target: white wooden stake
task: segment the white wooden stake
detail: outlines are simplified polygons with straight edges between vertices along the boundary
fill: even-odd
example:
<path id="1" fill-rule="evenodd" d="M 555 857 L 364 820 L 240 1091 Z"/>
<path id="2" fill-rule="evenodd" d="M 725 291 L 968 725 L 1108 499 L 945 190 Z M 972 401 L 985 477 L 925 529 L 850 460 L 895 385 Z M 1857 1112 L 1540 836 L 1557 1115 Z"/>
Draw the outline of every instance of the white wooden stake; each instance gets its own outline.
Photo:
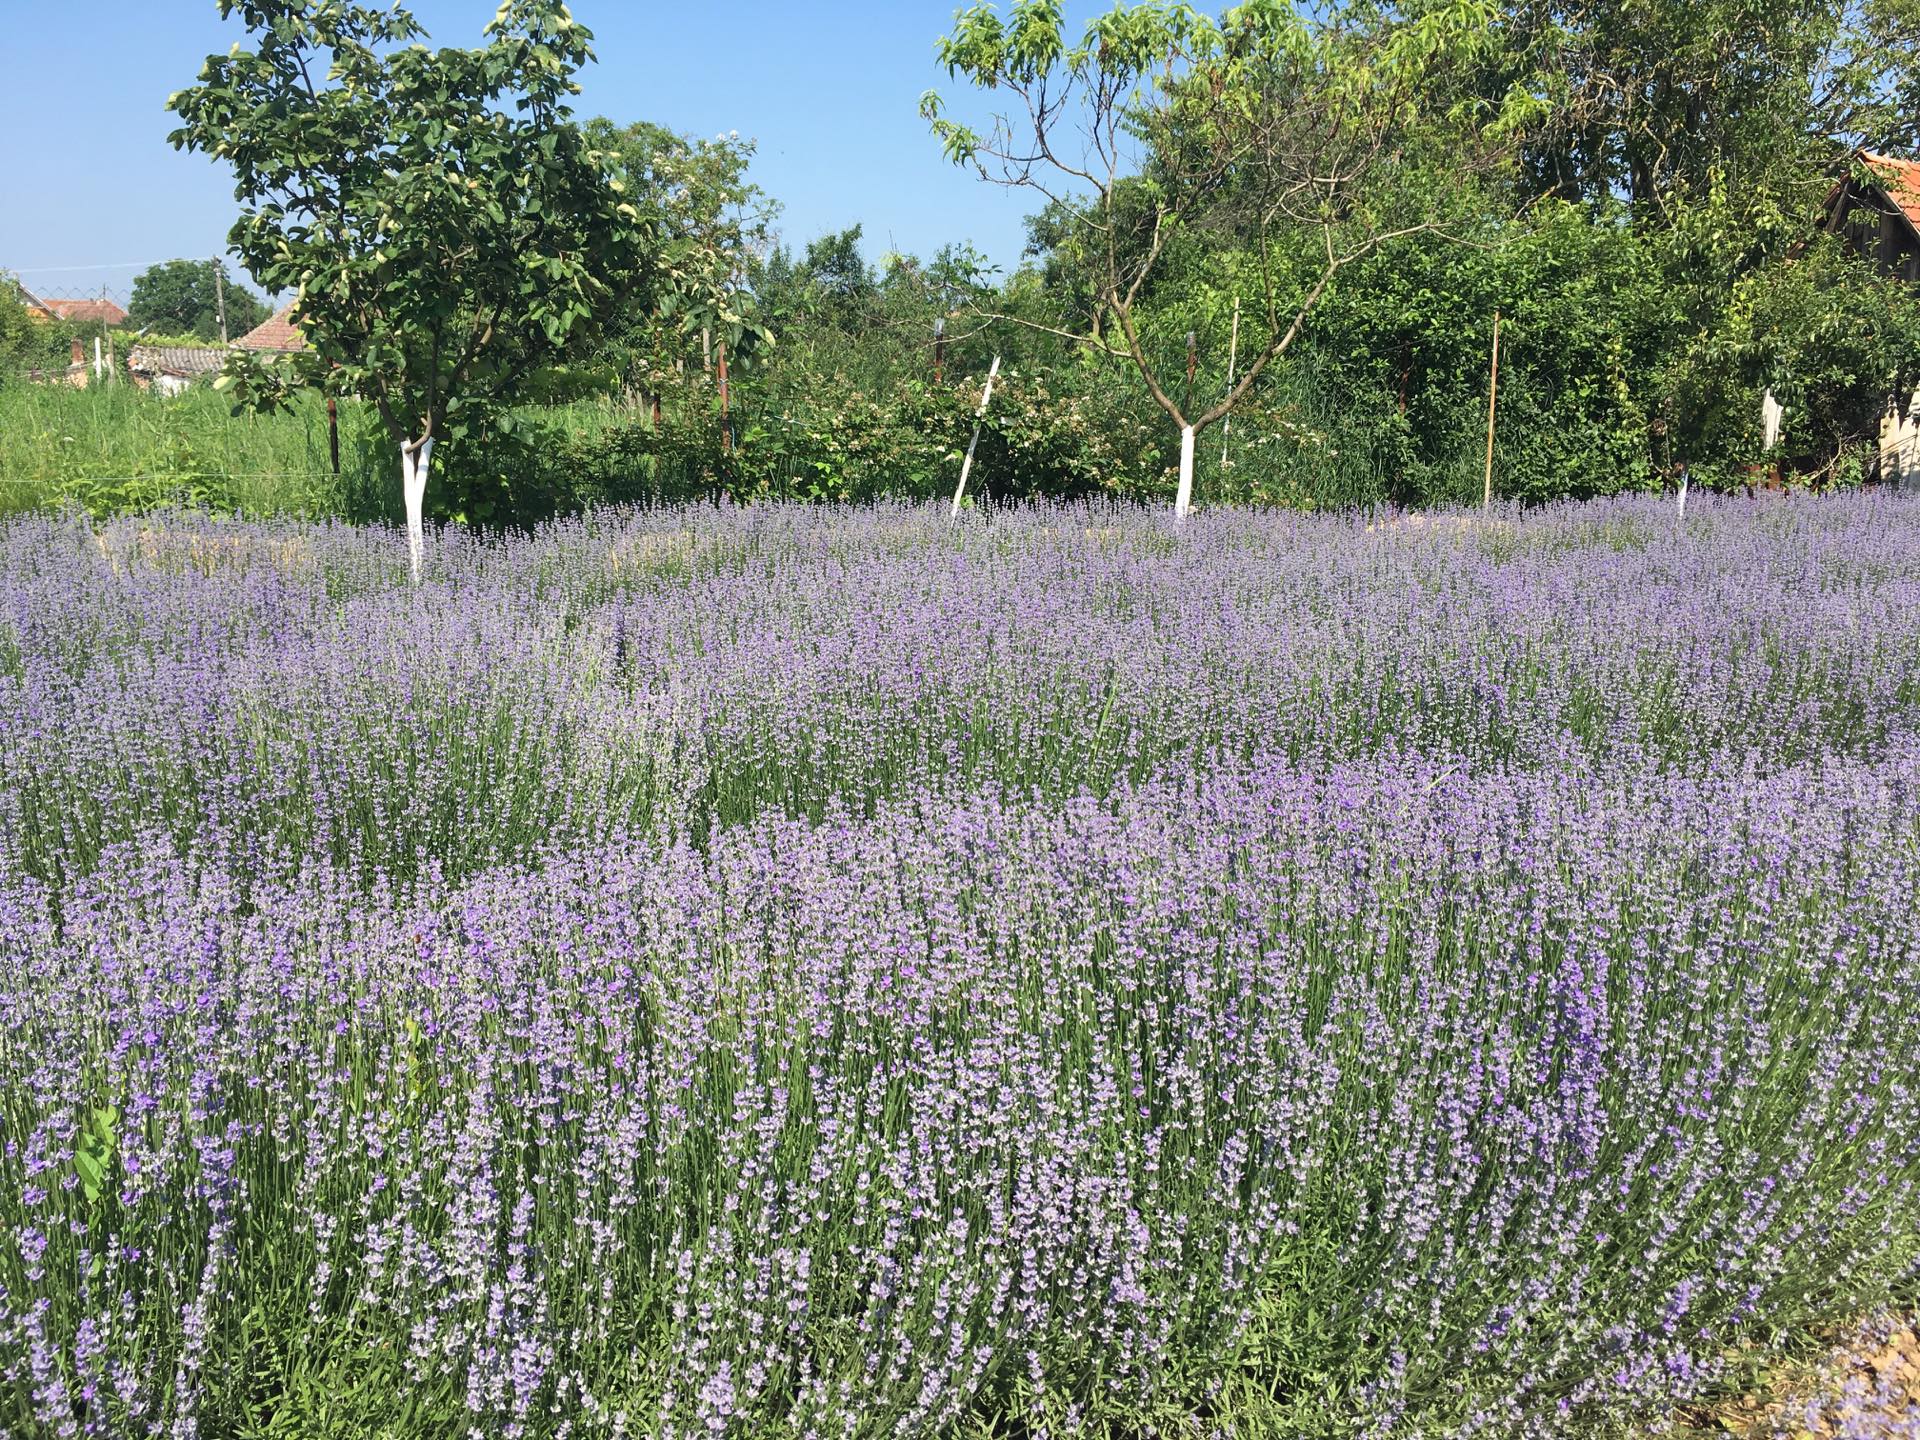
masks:
<path id="1" fill-rule="evenodd" d="M 1880 476 L 1883 484 L 1890 484 L 1893 489 L 1899 490 L 1903 483 L 1901 444 L 1904 437 L 1903 424 L 1896 397 L 1889 395 L 1879 428 L 1879 456 Z"/>
<path id="2" fill-rule="evenodd" d="M 988 407 L 1001 359 L 997 354 L 992 361 L 981 399 L 976 411 L 976 421 L 951 505 L 950 516 L 957 519 L 962 502 L 981 429 L 982 422 Z"/>
<path id="3" fill-rule="evenodd" d="M 1689 481 L 1689 472 L 1683 464 L 1680 474 L 1680 483 L 1677 506 L 1677 518 L 1683 522 L 1685 512 Z"/>
<path id="4" fill-rule="evenodd" d="M 1231 394 L 1233 387 L 1237 355 L 1237 335 L 1240 316 L 1240 299 L 1236 297 L 1231 330 L 1229 364 L 1227 374 L 1227 392 Z M 1228 439 L 1230 432 L 1231 418 L 1230 413 L 1223 419 L 1223 431 L 1221 463 L 1223 468 L 1228 464 Z"/>
<path id="5" fill-rule="evenodd" d="M 1501 310 L 1496 307 L 1493 329 L 1487 427 L 1486 452 L 1483 491 L 1483 510 L 1491 506 L 1496 412 L 1498 388 L 1501 318 Z"/>
<path id="6" fill-rule="evenodd" d="M 1902 490 L 1911 485 L 1920 484 L 1920 387 L 1916 387 L 1909 404 L 1903 432 Z"/>
<path id="7" fill-rule="evenodd" d="M 423 503 L 433 441 L 429 435 L 416 442 L 404 443 L 400 446 L 403 471 L 403 495 L 406 511 L 412 575 L 416 584 L 420 578 L 424 544 Z"/>
<path id="8" fill-rule="evenodd" d="M 1181 432 L 1181 449 L 1178 490 L 1176 500 L 1176 520 L 1184 520 L 1191 508 L 1194 463 L 1195 431 L 1191 425 L 1184 425 Z"/>
<path id="9" fill-rule="evenodd" d="M 96 378 L 103 377 L 105 369 L 102 354 L 102 341 L 97 335 L 93 342 L 94 353 L 93 372 Z"/>

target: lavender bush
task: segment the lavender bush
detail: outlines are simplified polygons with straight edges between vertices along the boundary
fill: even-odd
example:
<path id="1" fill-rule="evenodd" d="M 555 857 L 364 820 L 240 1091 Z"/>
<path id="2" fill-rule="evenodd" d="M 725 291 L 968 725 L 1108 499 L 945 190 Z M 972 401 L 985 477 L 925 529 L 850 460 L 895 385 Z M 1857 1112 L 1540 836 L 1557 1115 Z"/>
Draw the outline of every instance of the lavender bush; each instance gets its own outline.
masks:
<path id="1" fill-rule="evenodd" d="M 1665 508 L 1643 503 L 1391 522 L 1220 513 L 1174 530 L 1146 511 L 1055 507 L 948 523 L 932 509 L 665 511 L 572 521 L 511 544 L 444 538 L 417 591 L 391 535 L 193 520 L 19 520 L 0 532 L 0 1426 L 26 1436 L 1611 1435 L 1713 1388 L 1742 1346 L 1912 1297 L 1920 1266 L 1920 768 L 1920 510 L 1894 499 Z"/>

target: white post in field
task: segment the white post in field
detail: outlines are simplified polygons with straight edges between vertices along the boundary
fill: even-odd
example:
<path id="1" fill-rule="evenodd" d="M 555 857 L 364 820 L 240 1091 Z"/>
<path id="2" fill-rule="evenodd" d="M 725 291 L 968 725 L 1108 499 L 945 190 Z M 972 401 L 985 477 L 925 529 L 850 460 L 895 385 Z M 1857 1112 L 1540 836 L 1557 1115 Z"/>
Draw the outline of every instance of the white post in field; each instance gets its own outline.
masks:
<path id="1" fill-rule="evenodd" d="M 1880 477 L 1883 484 L 1889 484 L 1897 491 L 1904 486 L 1901 459 L 1901 443 L 1903 436 L 1903 426 L 1896 397 L 1889 395 L 1880 423 L 1878 452 Z"/>
<path id="2" fill-rule="evenodd" d="M 950 518 L 958 518 L 979 437 L 984 416 L 987 410 L 1000 363 L 1000 357 L 996 354 L 992 361 L 981 399 L 976 411 L 976 420 L 950 509 Z"/>
<path id="3" fill-rule="evenodd" d="M 1227 391 L 1230 395 L 1233 388 L 1237 356 L 1237 335 L 1240 317 L 1240 299 L 1236 296 L 1231 328 L 1229 364 L 1227 374 Z M 1224 469 L 1228 462 L 1228 441 L 1231 423 L 1230 412 L 1223 420 L 1223 431 L 1221 464 Z"/>
<path id="4" fill-rule="evenodd" d="M 1191 424 L 1182 426 L 1179 477 L 1175 512 L 1177 520 L 1184 520 L 1191 508 L 1193 481 L 1195 441 L 1195 431 Z"/>
<path id="5" fill-rule="evenodd" d="M 1483 485 L 1483 511 L 1491 506 L 1496 414 L 1499 372 L 1501 311 L 1497 306 L 1494 317 L 1491 354 L 1485 465 Z"/>
<path id="6" fill-rule="evenodd" d="M 1683 522 L 1685 512 L 1689 483 L 1689 473 L 1687 467 L 1683 464 L 1680 471 L 1680 481 L 1677 506 L 1677 518 Z"/>
<path id="7" fill-rule="evenodd" d="M 1910 400 L 1904 428 L 1904 457 L 1902 471 L 1902 488 L 1911 485 L 1920 485 L 1920 386 L 1917 386 Z"/>
<path id="8" fill-rule="evenodd" d="M 95 336 L 93 344 L 94 353 L 93 364 L 93 373 L 96 378 L 104 377 L 105 369 L 102 353 L 102 342 L 99 336 Z"/>
<path id="9" fill-rule="evenodd" d="M 400 446 L 403 471 L 403 495 L 406 511 L 412 575 L 416 584 L 420 579 L 424 542 L 423 503 L 433 441 L 429 435 L 416 442 L 404 443 Z"/>

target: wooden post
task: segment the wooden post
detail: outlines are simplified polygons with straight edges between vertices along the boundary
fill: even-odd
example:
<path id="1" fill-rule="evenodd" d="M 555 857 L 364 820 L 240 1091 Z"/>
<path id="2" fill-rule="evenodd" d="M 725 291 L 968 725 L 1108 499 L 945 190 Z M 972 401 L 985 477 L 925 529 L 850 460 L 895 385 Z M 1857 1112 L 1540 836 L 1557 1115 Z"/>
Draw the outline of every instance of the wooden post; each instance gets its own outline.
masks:
<path id="1" fill-rule="evenodd" d="M 721 445 L 722 453 L 727 455 L 731 450 L 731 440 L 728 374 L 724 338 L 716 343 L 715 352 L 722 427 Z"/>
<path id="2" fill-rule="evenodd" d="M 976 411 L 976 420 L 950 509 L 950 518 L 957 518 L 960 510 L 984 418 L 1000 363 L 1000 357 L 996 354 L 991 364 L 981 400 Z"/>
<path id="3" fill-rule="evenodd" d="M 340 472 L 337 409 L 335 397 L 330 392 L 327 396 L 327 406 L 330 460 L 332 473 L 337 479 Z M 337 371 L 339 362 L 334 362 L 332 369 Z"/>
<path id="4" fill-rule="evenodd" d="M 212 261 L 216 286 L 216 302 L 221 344 L 225 347 L 229 342 L 228 328 L 224 298 L 224 276 L 222 263 L 217 257 Z"/>
<path id="5" fill-rule="evenodd" d="M 1483 508 L 1490 508 L 1492 496 L 1492 486 L 1495 426 L 1499 369 L 1501 311 L 1497 306 L 1494 318 L 1488 409 L 1485 469 L 1483 491 Z"/>
<path id="6" fill-rule="evenodd" d="M 1237 358 L 1237 335 L 1240 317 L 1240 299 L 1236 296 L 1231 329 L 1229 364 L 1227 374 L 1227 393 L 1232 394 Z M 1223 469 L 1228 461 L 1228 440 L 1230 432 L 1231 418 L 1230 412 L 1223 420 L 1222 458 L 1221 462 Z"/>
<path id="7" fill-rule="evenodd" d="M 936 318 L 934 332 L 934 382 L 937 387 L 943 383 L 943 376 L 946 342 L 944 317 Z"/>

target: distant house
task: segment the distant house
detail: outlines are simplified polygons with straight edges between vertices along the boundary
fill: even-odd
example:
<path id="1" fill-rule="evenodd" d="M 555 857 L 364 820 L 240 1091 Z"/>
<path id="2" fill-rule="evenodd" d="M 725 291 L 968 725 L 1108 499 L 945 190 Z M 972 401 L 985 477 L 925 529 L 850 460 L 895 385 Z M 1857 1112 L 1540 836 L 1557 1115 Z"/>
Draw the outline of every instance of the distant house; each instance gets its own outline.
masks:
<path id="1" fill-rule="evenodd" d="M 99 324 L 109 328 L 125 327 L 129 319 L 128 312 L 117 303 L 103 296 L 90 299 L 54 299 L 38 301 L 39 307 L 57 319 L 79 324 Z"/>
<path id="2" fill-rule="evenodd" d="M 106 328 L 120 328 L 128 323 L 128 312 L 118 304 L 105 296 L 77 299 L 48 299 L 38 296 L 16 280 L 15 288 L 31 319 L 38 324 L 65 321 L 81 324 L 101 324 Z"/>
<path id="3" fill-rule="evenodd" d="M 37 323 L 50 323 L 60 318 L 47 302 L 43 301 L 23 285 L 15 281 L 14 285 L 22 304 L 26 307 L 30 319 Z"/>
<path id="4" fill-rule="evenodd" d="M 1851 176 L 1833 187 L 1825 201 L 1825 229 L 1846 239 L 1855 251 L 1885 274 L 1920 283 L 1920 162 L 1863 151 L 1857 157 L 1862 175 Z"/>
<path id="5" fill-rule="evenodd" d="M 290 302 L 248 333 L 235 340 L 230 347 L 189 347 L 136 345 L 128 357 L 128 369 L 136 385 L 164 395 L 178 394 L 196 381 L 219 373 L 232 350 L 252 351 L 268 357 L 302 351 L 309 348 L 293 320 L 294 304 Z"/>
<path id="6" fill-rule="evenodd" d="M 136 386 L 167 396 L 179 394 L 198 380 L 219 373 L 228 352 L 220 348 L 135 345 L 127 357 L 127 369 Z"/>
<path id="7" fill-rule="evenodd" d="M 288 353 L 306 350 L 308 345 L 292 318 L 296 302 L 289 302 L 254 329 L 233 342 L 236 348 L 261 352 Z"/>

